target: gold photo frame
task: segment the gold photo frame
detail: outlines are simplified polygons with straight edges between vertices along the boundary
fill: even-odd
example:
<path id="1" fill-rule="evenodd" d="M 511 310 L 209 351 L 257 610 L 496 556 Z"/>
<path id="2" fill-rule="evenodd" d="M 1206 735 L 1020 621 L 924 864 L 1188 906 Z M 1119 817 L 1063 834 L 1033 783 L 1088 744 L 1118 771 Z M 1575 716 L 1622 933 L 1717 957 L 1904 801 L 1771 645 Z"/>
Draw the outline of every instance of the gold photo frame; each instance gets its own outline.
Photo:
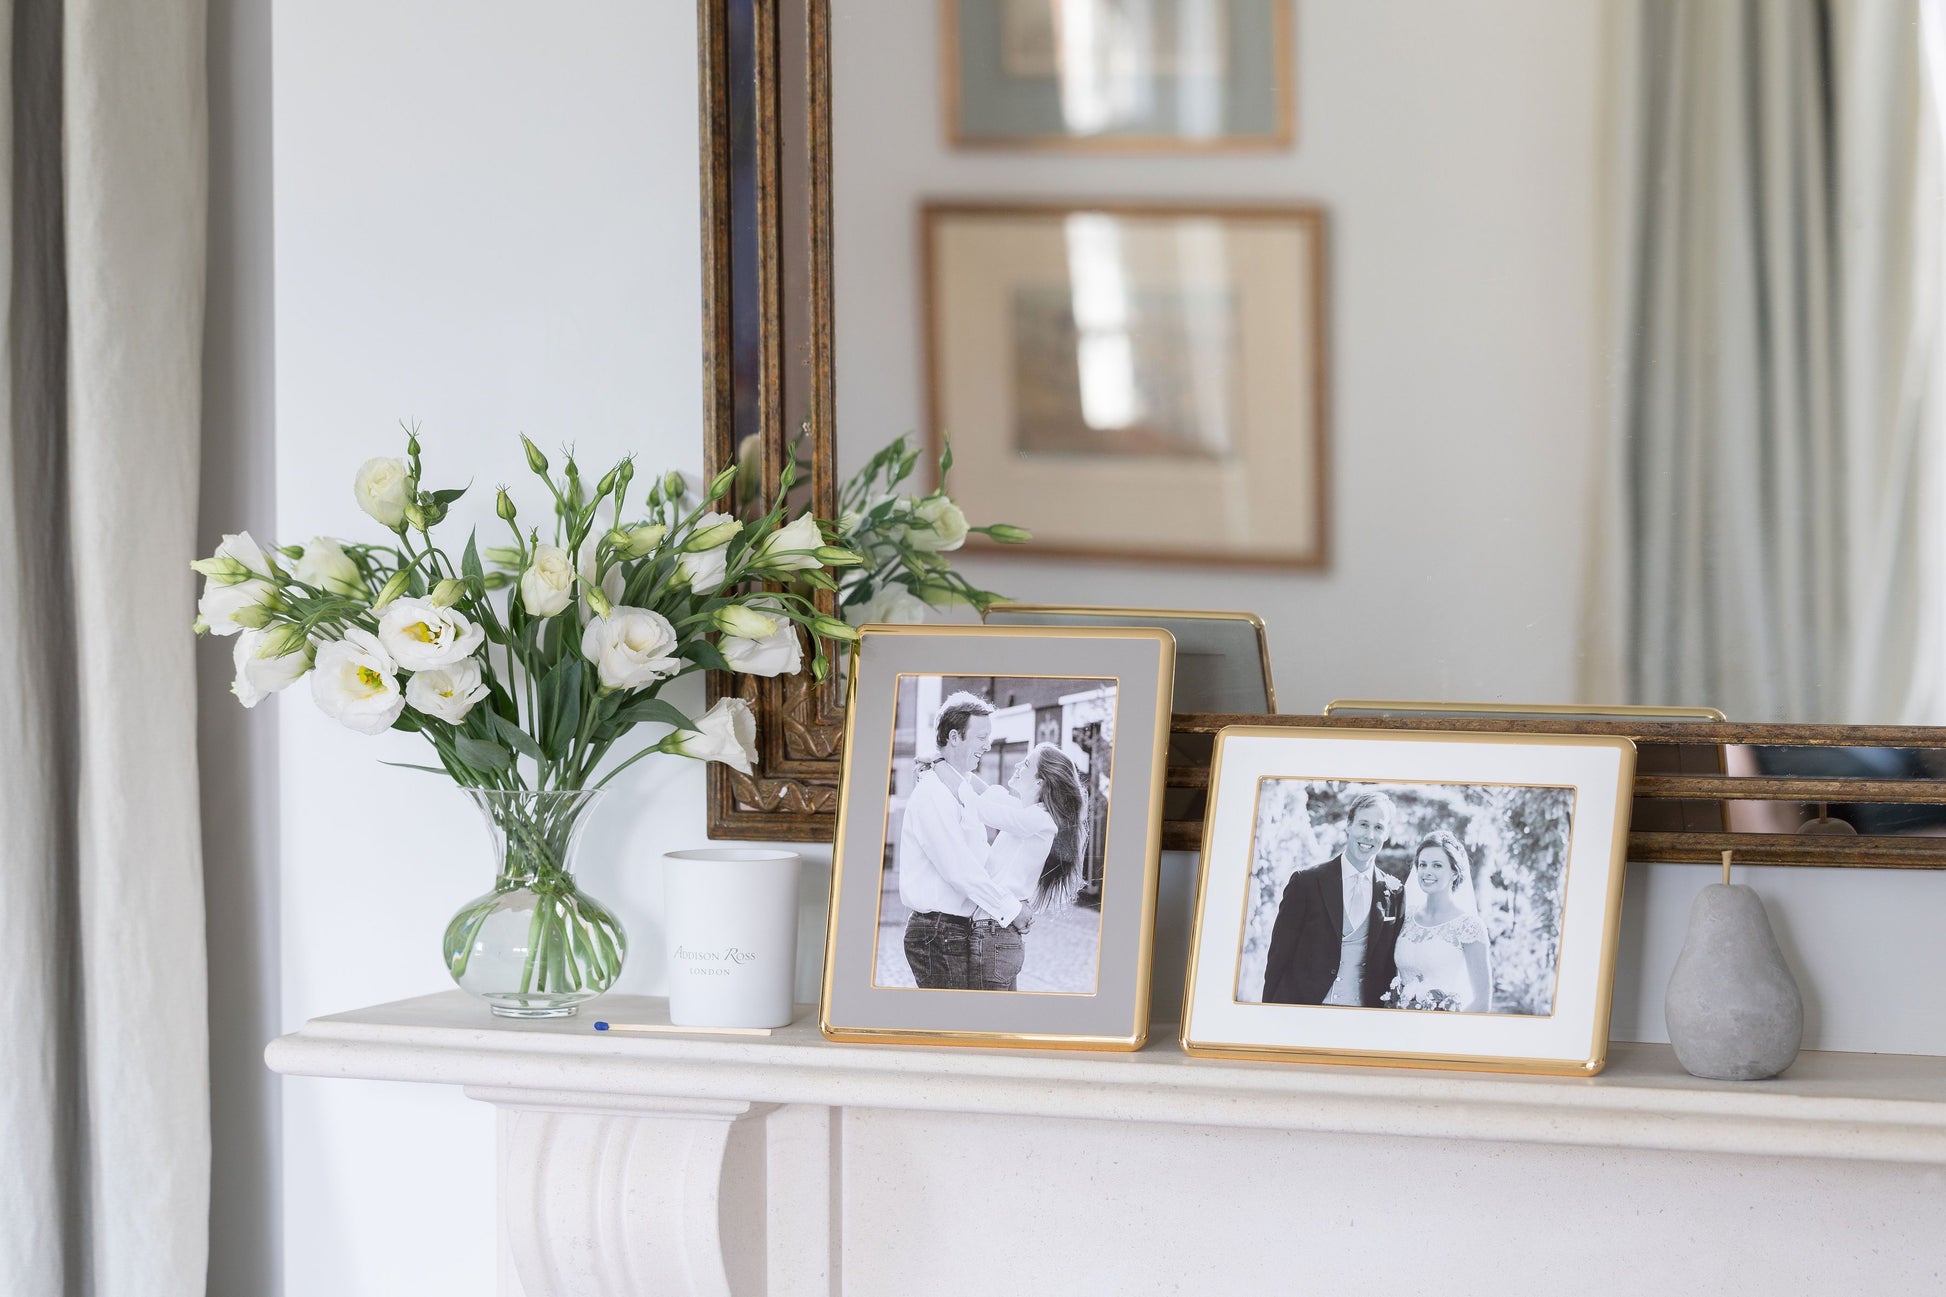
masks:
<path id="1" fill-rule="evenodd" d="M 1035 533 L 1015 558 L 1081 557 L 1296 570 L 1322 570 L 1329 562 L 1326 334 L 1327 217 L 1318 206 L 1099 202 L 971 203 L 929 202 L 920 210 L 929 441 L 934 461 L 950 436 L 956 449 L 952 494 L 972 514 L 1003 516 Z M 1192 521 L 1221 517 L 1220 529 Z"/>
<path id="2" fill-rule="evenodd" d="M 925 626 L 866 626 L 854 647 L 819 1026 L 830 1040 L 1131 1050 L 1146 1041 L 1174 640 L 1156 628 Z"/>
<path id="3" fill-rule="evenodd" d="M 1296 142 L 1294 0 L 1212 0 L 1187 9 L 1181 0 L 1134 6 L 1123 0 L 1082 0 L 1064 5 L 1045 0 L 940 0 L 938 15 L 945 136 L 953 148 L 1096 153 L 1227 153 L 1285 151 Z M 1064 21 L 1083 8 L 1083 23 Z"/>
<path id="4" fill-rule="evenodd" d="M 1237 726 L 1218 733 L 1186 984 L 1182 1046 L 1197 1056 L 1593 1076 L 1606 1062 L 1635 752 L 1632 741 L 1614 737 Z"/>

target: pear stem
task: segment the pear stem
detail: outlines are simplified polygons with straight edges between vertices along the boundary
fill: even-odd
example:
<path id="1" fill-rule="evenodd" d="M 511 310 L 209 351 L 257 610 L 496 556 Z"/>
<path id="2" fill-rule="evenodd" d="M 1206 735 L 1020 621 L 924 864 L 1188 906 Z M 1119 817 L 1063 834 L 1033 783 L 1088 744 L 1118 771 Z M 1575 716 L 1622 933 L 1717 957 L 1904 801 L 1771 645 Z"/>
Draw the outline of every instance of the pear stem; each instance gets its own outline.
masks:
<path id="1" fill-rule="evenodd" d="M 1733 851 L 1725 849 L 1722 853 L 1723 879 L 1723 885 L 1730 885 L 1731 879 L 1731 868 Z"/>

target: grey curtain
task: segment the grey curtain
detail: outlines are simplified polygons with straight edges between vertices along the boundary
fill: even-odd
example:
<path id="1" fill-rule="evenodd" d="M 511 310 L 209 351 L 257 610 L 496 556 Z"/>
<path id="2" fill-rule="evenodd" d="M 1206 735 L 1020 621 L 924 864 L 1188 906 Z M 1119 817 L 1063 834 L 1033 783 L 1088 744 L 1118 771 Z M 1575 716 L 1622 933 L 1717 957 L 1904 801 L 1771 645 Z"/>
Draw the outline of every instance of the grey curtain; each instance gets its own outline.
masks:
<path id="1" fill-rule="evenodd" d="M 1924 69 L 1919 0 L 1641 0 L 1619 15 L 1614 66 L 1616 385 L 1603 501 L 1590 694 L 1642 702 L 1715 704 L 1739 719 L 1935 723 L 1941 719 L 1942 461 L 1939 136 Z"/>
<path id="2" fill-rule="evenodd" d="M 206 186 L 203 8 L 199 0 L 14 0 L 0 9 L 5 199 L 0 209 L 5 336 L 0 381 L 6 443 L 0 466 L 0 736 L 0 1035 L 6 1051 L 0 1086 L 0 1291 L 14 1297 L 201 1294 L 207 1249 L 208 1123 L 205 980 L 189 575 L 195 532 Z"/>

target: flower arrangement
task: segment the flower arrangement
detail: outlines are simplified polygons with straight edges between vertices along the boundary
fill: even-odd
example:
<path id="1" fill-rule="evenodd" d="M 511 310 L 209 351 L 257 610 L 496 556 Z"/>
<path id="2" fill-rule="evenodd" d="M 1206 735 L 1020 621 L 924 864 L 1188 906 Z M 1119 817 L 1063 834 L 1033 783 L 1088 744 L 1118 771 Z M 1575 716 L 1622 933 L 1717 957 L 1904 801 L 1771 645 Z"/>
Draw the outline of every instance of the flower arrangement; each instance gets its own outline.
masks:
<path id="1" fill-rule="evenodd" d="M 1409 995 L 1404 987 L 1402 977 L 1395 976 L 1388 990 L 1381 995 L 1381 1005 L 1390 1008 L 1412 1010 L 1451 1012 L 1458 1011 L 1460 1004 L 1457 996 L 1429 986 L 1417 986 Z"/>
<path id="2" fill-rule="evenodd" d="M 531 439 L 521 438 L 527 465 L 550 501 L 538 522 L 524 516 L 504 486 L 494 502 L 510 543 L 482 547 L 470 531 L 456 556 L 434 535 L 468 487 L 428 489 L 419 437 L 408 430 L 403 457 L 374 457 L 356 471 L 355 502 L 390 535 L 376 543 L 315 537 L 304 545 L 262 546 L 246 532 L 225 536 L 213 555 L 192 564 L 206 579 L 194 625 L 196 632 L 234 638 L 235 694 L 246 708 L 305 679 L 325 714 L 363 735 L 398 730 L 421 735 L 438 764 L 411 767 L 449 776 L 481 806 L 502 854 L 496 887 L 453 917 L 445 947 L 452 976 L 508 1013 L 552 1013 L 614 983 L 626 945 L 617 920 L 573 885 L 568 855 L 594 794 L 631 764 L 655 752 L 721 763 L 748 774 L 756 757 L 756 722 L 746 702 L 730 696 L 695 718 L 661 696 L 671 682 L 706 669 L 769 677 L 809 670 L 821 680 L 831 672 L 830 643 L 856 639 L 854 610 L 890 588 L 983 607 L 995 597 L 960 580 L 938 555 L 959 545 L 969 528 L 943 489 L 917 500 L 892 493 L 913 467 L 903 438 L 874 458 L 870 476 L 884 485 L 847 526 L 788 506 L 798 466 L 787 464 L 773 500 L 736 486 L 740 466 L 726 468 L 698 492 L 672 471 L 633 498 L 634 460 L 624 457 L 589 487 L 571 451 L 558 473 Z M 518 951 L 517 967 L 476 969 L 490 925 L 516 913 L 525 935 L 500 944 Z M 637 725 L 667 726 L 666 733 L 616 762 L 604 762 Z M 816 591 L 836 593 L 849 616 L 835 618 L 817 609 Z"/>
<path id="3" fill-rule="evenodd" d="M 1023 544 L 1032 539 L 1028 530 L 1003 522 L 973 527 L 945 489 L 954 459 L 948 442 L 939 459 L 939 487 L 916 498 L 899 490 L 916 467 L 919 451 L 903 435 L 875 454 L 841 489 L 835 535 L 866 560 L 840 577 L 839 604 L 847 620 L 856 625 L 871 623 L 915 623 L 924 621 L 930 609 L 966 604 L 982 614 L 1003 596 L 974 586 L 942 556 L 960 548 L 969 534 L 984 534 L 1001 544 Z"/>

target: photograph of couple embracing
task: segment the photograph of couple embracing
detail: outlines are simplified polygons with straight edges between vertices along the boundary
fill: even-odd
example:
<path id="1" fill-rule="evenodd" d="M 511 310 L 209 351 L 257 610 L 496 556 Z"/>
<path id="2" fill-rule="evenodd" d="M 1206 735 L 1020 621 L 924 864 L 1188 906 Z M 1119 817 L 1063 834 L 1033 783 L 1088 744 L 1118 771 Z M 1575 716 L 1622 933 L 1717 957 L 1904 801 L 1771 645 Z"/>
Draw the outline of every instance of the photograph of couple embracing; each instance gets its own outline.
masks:
<path id="1" fill-rule="evenodd" d="M 1572 789 L 1513 785 L 1347 783 L 1343 781 L 1268 779 L 1260 787 L 1252 865 L 1252 887 L 1236 993 L 1238 1002 L 1530 1015 L 1551 1013 L 1560 940 L 1561 905 L 1573 804 Z"/>
<path id="2" fill-rule="evenodd" d="M 1115 681 L 1058 677 L 978 677 L 905 676 L 898 683 L 874 984 L 885 987 L 1090 994 L 1095 990 L 1100 939 L 1101 865 L 1116 698 Z"/>

